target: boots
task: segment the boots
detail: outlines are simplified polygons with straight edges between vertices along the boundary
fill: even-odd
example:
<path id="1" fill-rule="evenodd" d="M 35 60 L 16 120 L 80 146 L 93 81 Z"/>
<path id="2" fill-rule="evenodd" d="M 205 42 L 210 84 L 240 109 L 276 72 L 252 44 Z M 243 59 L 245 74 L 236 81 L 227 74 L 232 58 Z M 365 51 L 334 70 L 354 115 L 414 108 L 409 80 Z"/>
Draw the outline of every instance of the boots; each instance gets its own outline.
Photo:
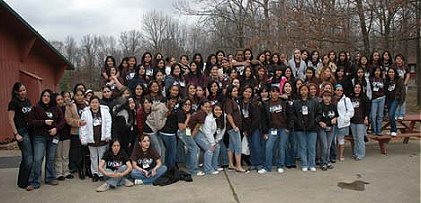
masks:
<path id="1" fill-rule="evenodd" d="M 340 161 L 344 161 L 344 145 L 338 145 L 339 151 L 339 159 Z"/>

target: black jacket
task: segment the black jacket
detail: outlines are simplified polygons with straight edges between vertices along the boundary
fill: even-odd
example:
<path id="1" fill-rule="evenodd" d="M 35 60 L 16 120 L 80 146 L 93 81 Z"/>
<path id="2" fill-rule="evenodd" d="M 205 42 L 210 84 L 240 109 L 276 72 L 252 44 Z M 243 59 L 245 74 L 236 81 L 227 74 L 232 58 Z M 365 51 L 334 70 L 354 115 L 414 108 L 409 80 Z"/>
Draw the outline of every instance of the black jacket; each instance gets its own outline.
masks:
<path id="1" fill-rule="evenodd" d="M 295 100 L 292 106 L 289 120 L 290 124 L 289 126 L 294 126 L 294 131 L 317 131 L 318 129 L 318 122 L 320 121 L 322 114 L 322 110 L 319 103 L 312 99 L 309 99 L 305 101 L 301 100 Z M 302 111 L 306 108 L 307 112 Z M 306 115 L 302 115 L 306 113 L 308 114 Z"/>

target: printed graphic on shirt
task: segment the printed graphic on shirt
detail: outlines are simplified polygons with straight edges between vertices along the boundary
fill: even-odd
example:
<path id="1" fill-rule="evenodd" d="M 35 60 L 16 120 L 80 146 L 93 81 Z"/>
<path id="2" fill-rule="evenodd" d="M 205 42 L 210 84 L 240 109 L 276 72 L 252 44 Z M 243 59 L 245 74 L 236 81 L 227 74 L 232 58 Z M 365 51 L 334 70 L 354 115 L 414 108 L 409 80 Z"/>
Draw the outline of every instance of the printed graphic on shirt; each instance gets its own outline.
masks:
<path id="1" fill-rule="evenodd" d="M 30 106 L 28 107 L 22 107 L 22 113 L 25 114 L 29 113 L 32 109 Z"/>
<path id="2" fill-rule="evenodd" d="M 278 113 L 282 112 L 283 109 L 281 104 L 279 104 L 275 106 L 270 106 L 269 110 L 271 114 L 272 113 Z"/>
<path id="3" fill-rule="evenodd" d="M 359 108 L 360 103 L 357 99 L 356 101 L 352 101 L 352 104 L 354 108 Z"/>
<path id="4" fill-rule="evenodd" d="M 374 82 L 372 83 L 373 87 L 373 91 L 376 92 L 380 90 L 382 88 L 383 88 L 384 85 L 383 82 Z"/>
<path id="5" fill-rule="evenodd" d="M 112 170 L 118 170 L 123 164 L 123 162 L 121 161 L 108 161 L 106 167 L 107 168 L 108 168 Z"/>
<path id="6" fill-rule="evenodd" d="M 327 111 L 329 112 L 323 112 L 323 115 L 321 115 L 325 118 L 331 118 L 331 119 L 335 117 L 335 112 L 332 110 Z"/>
<path id="7" fill-rule="evenodd" d="M 395 86 L 397 86 L 395 84 L 391 84 L 390 86 L 389 84 L 388 91 L 390 92 L 395 90 Z"/>
<path id="8" fill-rule="evenodd" d="M 154 160 L 151 158 L 141 158 L 143 159 L 139 159 L 138 162 L 138 166 L 139 166 L 144 169 L 145 169 L 145 170 L 150 168 L 150 166 L 151 168 Z"/>

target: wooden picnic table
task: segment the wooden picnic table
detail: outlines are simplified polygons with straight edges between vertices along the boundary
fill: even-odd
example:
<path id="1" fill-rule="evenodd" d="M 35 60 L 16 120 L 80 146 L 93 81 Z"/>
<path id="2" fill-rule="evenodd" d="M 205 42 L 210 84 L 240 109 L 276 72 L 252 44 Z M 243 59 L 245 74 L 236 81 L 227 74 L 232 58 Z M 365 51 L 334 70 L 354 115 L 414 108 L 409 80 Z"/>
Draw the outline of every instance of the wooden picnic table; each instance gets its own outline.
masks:
<path id="1" fill-rule="evenodd" d="M 397 125 L 401 125 L 397 128 L 400 132 L 396 137 L 393 137 L 389 135 L 383 135 L 379 136 L 375 135 L 367 135 L 368 138 L 378 141 L 380 148 L 382 154 L 387 154 L 386 145 L 384 144 L 389 143 L 389 141 L 393 138 L 404 138 L 403 144 L 408 144 L 410 137 L 416 137 L 421 138 L 421 133 L 419 129 L 416 129 L 416 125 L 419 121 L 421 124 L 421 115 L 419 114 L 415 114 L 411 115 L 405 115 L 404 119 L 402 120 L 397 120 Z M 390 127 L 390 121 L 389 121 L 385 123 L 386 124 L 382 127 L 382 131 L 385 130 Z"/>

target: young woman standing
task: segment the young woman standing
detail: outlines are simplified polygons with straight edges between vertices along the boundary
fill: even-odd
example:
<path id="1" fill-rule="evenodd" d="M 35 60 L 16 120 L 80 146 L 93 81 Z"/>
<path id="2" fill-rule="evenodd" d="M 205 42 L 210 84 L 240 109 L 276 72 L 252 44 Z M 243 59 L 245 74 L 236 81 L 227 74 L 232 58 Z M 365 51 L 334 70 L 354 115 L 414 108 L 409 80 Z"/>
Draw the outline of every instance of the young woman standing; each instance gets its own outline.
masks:
<path id="1" fill-rule="evenodd" d="M 280 91 L 278 87 L 271 87 L 270 96 L 271 99 L 265 104 L 265 112 L 264 112 L 267 124 L 267 129 L 264 130 L 264 139 L 266 140 L 265 167 L 257 172 L 263 174 L 272 170 L 272 160 L 274 148 L 275 143 L 278 143 L 278 160 L 276 160 L 277 169 L 278 173 L 284 173 L 284 168 L 286 164 L 286 155 L 288 143 L 288 135 L 290 127 L 288 120 L 287 113 L 289 110 L 289 105 L 279 97 Z"/>
<path id="2" fill-rule="evenodd" d="M 8 106 L 8 112 L 9 124 L 11 127 L 16 140 L 17 140 L 19 148 L 21 152 L 22 159 L 20 164 L 19 169 L 17 184 L 19 188 L 25 188 L 29 185 L 28 181 L 30 174 L 32 166 L 33 160 L 33 151 L 32 142 L 29 134 L 28 127 L 29 127 L 27 122 L 29 114 L 32 110 L 32 106 L 30 101 L 27 97 L 27 90 L 25 86 L 20 82 L 16 82 L 13 86 L 12 91 L 12 97 L 10 102 Z"/>
<path id="3" fill-rule="evenodd" d="M 334 130 L 333 128 L 337 123 L 338 114 L 336 105 L 332 104 L 332 91 L 324 91 L 322 94 L 322 101 L 321 105 L 322 111 L 322 116 L 319 125 L 320 127 L 318 132 L 318 136 L 321 142 L 321 169 L 324 171 L 328 169 L 332 169 L 333 167 L 330 162 L 330 154 L 329 154 L 332 142 L 334 135 Z"/>
<path id="4" fill-rule="evenodd" d="M 337 120 L 338 120 L 337 128 L 335 130 L 335 137 L 337 137 L 338 142 L 339 154 L 339 158 L 342 162 L 344 159 L 344 148 L 345 144 L 344 137 L 349 134 L 349 127 L 351 123 L 351 119 L 354 115 L 354 109 L 352 105 L 351 100 L 344 94 L 344 90 L 342 85 L 338 84 L 337 83 L 335 91 L 337 103 L 337 109 L 339 116 Z"/>
<path id="5" fill-rule="evenodd" d="M 198 165 L 198 157 L 197 155 L 199 154 L 200 150 L 196 143 L 191 134 L 191 129 L 187 126 L 190 121 L 192 110 L 192 101 L 189 99 L 185 99 L 181 104 L 181 109 L 177 112 L 178 128 L 177 135 L 180 140 L 187 148 L 186 167 L 190 174 L 195 175 L 199 174 Z"/>
<path id="6" fill-rule="evenodd" d="M 58 132 L 59 136 L 59 141 L 55 158 L 55 168 L 57 180 L 61 181 L 65 180 L 65 178 L 69 179 L 73 179 L 73 175 L 70 173 L 69 166 L 69 159 L 70 137 L 71 139 L 70 130 L 70 125 L 64 124 L 63 128 Z M 66 105 L 69 105 L 71 101 L 69 92 L 63 92 L 60 94 L 55 94 L 55 98 L 57 106 L 62 112 L 64 116 Z M 63 115 L 61 122 L 65 122 L 65 119 Z"/>
<path id="7" fill-rule="evenodd" d="M 294 125 L 294 129 L 300 143 L 299 148 L 299 152 L 301 159 L 301 167 L 303 172 L 309 171 L 316 171 L 315 165 L 316 153 L 317 130 L 320 119 L 322 114 L 320 106 L 315 100 L 309 98 L 309 88 L 303 84 L 299 89 L 300 99 L 295 101 L 292 106 L 292 112 L 290 118 L 290 126 Z"/>
<path id="8" fill-rule="evenodd" d="M 227 89 L 227 98 L 225 102 L 225 111 L 227 115 L 228 124 L 227 126 L 227 130 L 229 137 L 229 145 L 228 154 L 229 168 L 237 171 L 238 172 L 249 172 L 242 168 L 241 163 L 241 147 L 242 149 L 241 140 L 242 118 L 239 105 L 236 101 L 238 98 L 238 91 L 239 93 L 238 87 L 233 85 L 229 85 Z M 234 155 L 235 157 L 235 167 L 234 164 Z"/>
<path id="9" fill-rule="evenodd" d="M 386 95 L 385 97 L 384 82 L 383 73 L 382 68 L 379 66 L 373 69 L 373 73 L 370 75 L 374 76 L 370 78 L 370 82 L 372 89 L 371 114 L 370 112 L 371 118 L 371 129 L 374 134 L 379 135 L 381 134 L 381 131 L 383 119 L 383 114 L 385 105 Z"/>
<path id="10" fill-rule="evenodd" d="M 351 100 L 354 110 L 354 115 L 351 119 L 351 129 L 353 137 L 354 142 L 353 157 L 357 160 L 362 160 L 365 156 L 365 143 L 364 139 L 369 122 L 370 102 L 366 95 L 362 93 L 362 84 L 356 83 L 354 86 L 354 92 L 351 96 Z"/>
<path id="11" fill-rule="evenodd" d="M 52 99 L 53 93 L 51 90 L 47 89 L 42 92 L 38 104 L 34 106 L 28 118 L 28 123 L 30 127 L 32 127 L 33 144 L 34 154 L 34 159 L 31 171 L 31 175 L 29 179 L 30 185 L 26 188 L 28 191 L 39 188 L 40 184 L 42 163 L 45 155 L 45 183 L 51 185 L 58 185 L 58 181 L 56 179 L 54 164 L 54 160 L 58 143 L 59 143 L 58 133 L 63 127 L 65 123 L 63 117 L 61 110 L 56 107 L 56 101 Z"/>
<path id="12" fill-rule="evenodd" d="M 387 104 L 389 112 L 389 119 L 391 123 L 391 136 L 396 136 L 397 134 L 396 119 L 395 115 L 397 110 L 398 105 L 400 105 L 404 103 L 406 94 L 405 89 L 404 80 L 398 76 L 398 71 L 393 67 L 388 70 L 388 72 L 385 83 L 386 95 L 386 97 L 388 102 Z"/>
<path id="13" fill-rule="evenodd" d="M 85 121 L 87 125 L 81 126 L 80 131 L 80 136 L 81 144 L 85 146 L 87 145 L 89 149 L 90 155 L 92 178 L 93 182 L 97 182 L 99 180 L 104 180 L 103 175 L 98 169 L 99 162 L 101 158 L 107 149 L 108 142 L 111 140 L 111 133 L 112 121 L 111 116 L 107 107 L 105 106 L 100 106 L 100 99 L 96 96 L 92 96 L 89 102 L 90 106 L 84 110 L 81 116 L 81 120 Z"/>

